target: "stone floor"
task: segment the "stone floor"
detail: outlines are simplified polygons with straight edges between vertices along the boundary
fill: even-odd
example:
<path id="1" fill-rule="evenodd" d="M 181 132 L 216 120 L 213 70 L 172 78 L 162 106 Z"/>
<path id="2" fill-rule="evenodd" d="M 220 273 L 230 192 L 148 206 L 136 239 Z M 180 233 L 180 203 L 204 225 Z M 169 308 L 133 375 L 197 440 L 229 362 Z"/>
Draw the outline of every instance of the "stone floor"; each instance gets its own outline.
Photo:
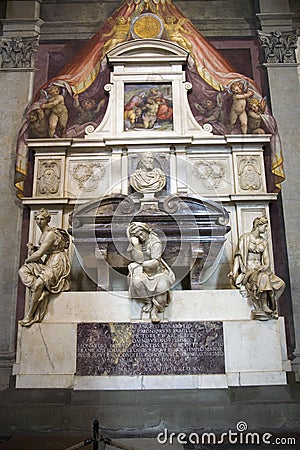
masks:
<path id="1" fill-rule="evenodd" d="M 0 443 L 0 450 L 67 450 L 85 448 L 88 450 L 93 450 L 93 443 L 88 444 L 87 440 L 89 436 L 81 434 L 71 434 L 73 435 L 60 434 L 30 435 L 19 433 L 8 439 L 3 439 Z M 99 443 L 97 450 L 112 450 L 115 448 L 122 448 L 125 450 L 182 450 L 183 446 L 175 442 L 171 445 L 167 443 L 162 445 L 158 443 L 156 439 L 150 438 L 126 438 L 124 439 L 117 439 L 113 440 L 119 447 Z M 85 441 L 87 445 L 83 445 Z"/>

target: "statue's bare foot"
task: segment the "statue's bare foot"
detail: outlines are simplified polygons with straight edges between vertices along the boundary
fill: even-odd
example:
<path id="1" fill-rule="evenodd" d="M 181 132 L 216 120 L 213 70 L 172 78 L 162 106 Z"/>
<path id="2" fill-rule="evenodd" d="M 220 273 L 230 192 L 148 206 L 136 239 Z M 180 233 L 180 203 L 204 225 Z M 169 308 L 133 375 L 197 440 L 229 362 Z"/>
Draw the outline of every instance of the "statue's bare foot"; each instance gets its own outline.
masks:
<path id="1" fill-rule="evenodd" d="M 142 312 L 143 312 L 147 313 L 151 311 L 152 305 L 151 303 L 149 303 L 145 304 L 142 308 Z"/>
<path id="2" fill-rule="evenodd" d="M 160 321 L 160 320 L 157 314 L 157 308 L 154 306 L 151 311 L 150 317 L 153 324 L 154 323 L 159 323 Z"/>
<path id="3" fill-rule="evenodd" d="M 33 322 L 33 317 L 28 315 L 24 318 L 25 319 L 19 321 L 20 325 L 23 326 L 27 326 L 27 327 L 31 325 Z"/>

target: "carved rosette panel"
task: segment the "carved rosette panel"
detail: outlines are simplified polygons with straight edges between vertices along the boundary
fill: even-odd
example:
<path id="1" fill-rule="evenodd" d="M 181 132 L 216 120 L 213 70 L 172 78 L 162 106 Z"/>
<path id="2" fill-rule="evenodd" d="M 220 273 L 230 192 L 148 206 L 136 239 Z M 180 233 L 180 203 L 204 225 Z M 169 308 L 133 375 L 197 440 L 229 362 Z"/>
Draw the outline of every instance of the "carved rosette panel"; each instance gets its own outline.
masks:
<path id="1" fill-rule="evenodd" d="M 58 195 L 60 190 L 61 184 L 61 160 L 47 159 L 49 160 L 38 160 L 37 181 L 37 185 L 36 192 L 38 196 L 54 196 Z"/>
<path id="2" fill-rule="evenodd" d="M 89 162 L 81 162 L 75 163 L 71 169 L 71 176 L 77 185 L 77 191 L 82 191 L 83 193 L 90 194 L 97 192 L 99 187 L 100 180 L 105 176 L 106 172 L 105 165 L 103 162 L 95 161 Z"/>
<path id="3" fill-rule="evenodd" d="M 297 35 L 296 31 L 290 33 L 286 33 L 278 31 L 267 33 L 258 30 L 258 34 L 262 49 L 264 53 L 264 62 L 269 63 L 297 63 L 295 52 L 297 46 Z"/>
<path id="4" fill-rule="evenodd" d="M 238 172 L 239 188 L 244 191 L 256 191 L 261 190 L 263 184 L 262 175 L 262 171 L 261 167 L 260 158 L 252 155 L 248 156 L 242 156 L 237 158 Z"/>
<path id="5" fill-rule="evenodd" d="M 218 190 L 221 186 L 221 185 L 225 180 L 226 169 L 226 165 L 225 161 L 215 160 L 201 159 L 193 162 L 193 166 L 192 173 L 193 171 L 193 176 L 197 181 L 205 190 L 210 191 Z"/>
<path id="6" fill-rule="evenodd" d="M 33 69 L 35 64 L 35 56 L 37 51 L 38 43 L 38 37 L 18 37 L 16 38 L 1 38 L 0 43 L 0 69 L 22 69 L 26 68 Z"/>

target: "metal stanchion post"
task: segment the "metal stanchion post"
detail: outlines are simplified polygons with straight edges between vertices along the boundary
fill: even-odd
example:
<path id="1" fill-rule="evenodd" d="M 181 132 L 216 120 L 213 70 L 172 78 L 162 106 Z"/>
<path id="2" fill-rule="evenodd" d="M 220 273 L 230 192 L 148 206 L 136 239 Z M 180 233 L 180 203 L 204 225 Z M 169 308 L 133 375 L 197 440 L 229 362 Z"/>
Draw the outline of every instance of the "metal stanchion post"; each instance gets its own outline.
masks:
<path id="1" fill-rule="evenodd" d="M 94 420 L 93 425 L 93 450 L 97 450 L 99 449 L 98 445 L 99 441 L 99 422 L 98 420 Z"/>

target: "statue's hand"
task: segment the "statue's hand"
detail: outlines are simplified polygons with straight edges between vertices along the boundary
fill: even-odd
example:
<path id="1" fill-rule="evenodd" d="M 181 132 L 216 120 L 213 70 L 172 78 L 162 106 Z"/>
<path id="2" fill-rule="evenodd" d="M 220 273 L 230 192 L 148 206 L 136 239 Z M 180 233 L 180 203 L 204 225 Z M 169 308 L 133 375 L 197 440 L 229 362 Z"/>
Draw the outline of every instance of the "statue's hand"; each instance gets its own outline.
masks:
<path id="1" fill-rule="evenodd" d="M 31 243 L 27 243 L 27 245 L 26 245 L 28 249 L 28 254 L 29 256 L 33 254 L 31 253 L 34 253 L 35 249 L 34 245 Z"/>
<path id="2" fill-rule="evenodd" d="M 137 237 L 133 236 L 132 238 L 131 236 L 131 242 L 134 247 L 137 247 L 135 246 L 139 245 L 139 239 Z"/>
<path id="3" fill-rule="evenodd" d="M 263 265 L 259 267 L 257 271 L 260 272 L 266 272 L 268 268 L 268 266 L 264 265 Z"/>

